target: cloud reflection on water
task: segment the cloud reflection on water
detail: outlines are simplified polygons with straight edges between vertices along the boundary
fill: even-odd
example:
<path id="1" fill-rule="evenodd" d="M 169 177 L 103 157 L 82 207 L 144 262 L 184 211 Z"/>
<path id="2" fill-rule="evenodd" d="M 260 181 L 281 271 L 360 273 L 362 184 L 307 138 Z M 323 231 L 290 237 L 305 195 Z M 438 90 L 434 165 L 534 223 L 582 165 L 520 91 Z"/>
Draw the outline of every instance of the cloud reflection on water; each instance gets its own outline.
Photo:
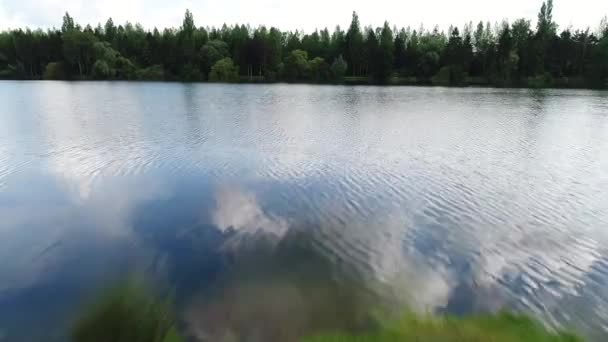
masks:
<path id="1" fill-rule="evenodd" d="M 280 239 L 284 236 L 288 229 L 288 221 L 282 218 L 269 215 L 263 211 L 253 193 L 249 193 L 239 189 L 226 186 L 222 186 L 217 190 L 215 195 L 216 205 L 212 215 L 213 222 L 220 230 L 224 232 L 231 228 L 242 234 L 254 234 L 259 231 L 274 235 Z"/>
<path id="2" fill-rule="evenodd" d="M 10 328 L 6 333 L 11 340 L 29 335 L 23 333 L 23 327 L 35 325 L 39 328 L 30 334 L 42 338 L 45 333 L 52 335 L 64 331 L 71 310 L 89 293 L 122 274 L 143 270 L 152 253 L 133 230 L 133 224 L 138 207 L 147 202 L 168 196 L 167 188 L 157 181 L 150 178 L 107 177 L 91 183 L 86 198 L 70 183 L 75 179 L 59 176 L 52 181 L 45 181 L 45 196 L 35 191 L 27 192 L 21 191 L 28 183 L 12 182 L 18 189 L 9 186 L 0 197 L 0 218 L 0 254 L 0 295 L 0 320 Z M 20 196 L 13 196 L 13 191 L 20 191 Z M 44 178 L 39 174 L 36 179 Z M 35 187 L 41 185 L 29 183 Z"/>
<path id="3" fill-rule="evenodd" d="M 447 305 L 453 284 L 448 273 L 438 265 L 428 264 L 414 251 L 408 251 L 404 243 L 407 233 L 405 217 L 396 213 L 382 215 L 373 222 L 361 223 L 356 216 L 347 221 L 327 221 L 315 226 L 309 223 L 295 222 L 290 226 L 285 218 L 263 211 L 255 194 L 236 187 L 219 187 L 215 196 L 216 205 L 212 217 L 217 228 L 227 235 L 220 251 L 230 261 L 215 281 L 215 285 L 196 294 L 187 306 L 184 317 L 188 325 L 188 331 L 199 339 L 219 341 L 258 339 L 272 341 L 296 341 L 302 334 L 325 329 L 360 329 L 370 324 L 370 315 L 375 309 L 396 313 L 406 307 L 422 311 L 431 311 Z"/>

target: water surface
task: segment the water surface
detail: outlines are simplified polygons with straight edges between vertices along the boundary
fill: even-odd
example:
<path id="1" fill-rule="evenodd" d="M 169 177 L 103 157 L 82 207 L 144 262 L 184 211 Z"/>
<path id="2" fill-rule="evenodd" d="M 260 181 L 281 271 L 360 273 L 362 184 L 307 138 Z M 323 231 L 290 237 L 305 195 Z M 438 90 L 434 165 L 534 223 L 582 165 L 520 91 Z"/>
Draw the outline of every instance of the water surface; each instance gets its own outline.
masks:
<path id="1" fill-rule="evenodd" d="M 365 329 L 361 315 L 373 303 L 426 311 L 465 314 L 506 308 L 530 312 L 552 326 L 573 327 L 599 342 L 608 336 L 608 92 L 577 90 L 515 90 L 511 89 L 278 85 L 234 85 L 104 82 L 0 82 L 0 340 L 62 339 L 79 302 L 97 288 L 133 271 L 151 276 L 155 282 L 176 289 L 184 330 L 195 336 L 253 341 L 293 340 L 303 333 L 332 328 Z"/>

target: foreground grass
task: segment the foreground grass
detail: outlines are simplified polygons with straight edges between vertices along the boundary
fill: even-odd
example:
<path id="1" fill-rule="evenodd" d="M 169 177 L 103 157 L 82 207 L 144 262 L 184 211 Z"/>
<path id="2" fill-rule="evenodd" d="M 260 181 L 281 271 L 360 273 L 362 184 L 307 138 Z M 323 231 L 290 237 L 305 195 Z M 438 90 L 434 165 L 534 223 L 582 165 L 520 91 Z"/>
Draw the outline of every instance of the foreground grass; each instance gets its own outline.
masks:
<path id="1" fill-rule="evenodd" d="M 386 322 L 376 319 L 376 328 L 366 333 L 355 334 L 343 332 L 321 334 L 302 338 L 300 342 L 490 342 L 582 342 L 582 339 L 570 333 L 549 331 L 540 323 L 525 315 L 504 312 L 494 315 L 471 316 L 462 318 L 456 317 L 418 316 L 414 314 L 405 314 L 400 320 Z M 71 341 L 78 342 L 183 342 L 177 330 L 169 299 L 160 300 L 141 282 L 131 281 L 106 291 L 84 309 L 76 321 L 71 334 Z"/>
<path id="2" fill-rule="evenodd" d="M 75 323 L 71 333 L 71 341 L 78 342 L 183 342 L 177 331 L 171 309 L 170 299 L 162 300 L 157 299 L 148 288 L 138 281 L 129 282 L 105 291 L 102 295 L 84 309 Z"/>
<path id="3" fill-rule="evenodd" d="M 407 342 L 411 341 L 430 342 L 582 342 L 582 339 L 572 334 L 564 332 L 549 332 L 543 325 L 527 316 L 505 312 L 495 315 L 474 316 L 465 318 L 445 317 L 421 317 L 410 314 L 395 322 L 389 323 L 373 333 L 355 335 L 346 333 L 333 333 L 316 335 L 302 339 L 302 342 Z"/>

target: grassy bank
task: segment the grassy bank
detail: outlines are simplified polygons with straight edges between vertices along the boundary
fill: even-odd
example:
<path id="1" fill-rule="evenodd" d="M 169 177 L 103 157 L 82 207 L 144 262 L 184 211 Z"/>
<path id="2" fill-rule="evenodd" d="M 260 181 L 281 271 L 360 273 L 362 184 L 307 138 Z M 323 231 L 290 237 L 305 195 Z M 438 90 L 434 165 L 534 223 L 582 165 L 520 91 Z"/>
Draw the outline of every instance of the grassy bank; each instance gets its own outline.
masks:
<path id="1" fill-rule="evenodd" d="M 438 317 L 406 315 L 400 320 L 386 324 L 374 332 L 356 335 L 341 332 L 315 335 L 302 339 L 302 342 L 404 342 L 410 341 L 473 342 L 577 342 L 584 341 L 572 333 L 562 332 L 550 332 L 543 325 L 529 317 L 524 315 L 503 312 L 499 314 L 460 318 L 450 317 Z"/>
<path id="2" fill-rule="evenodd" d="M 553 332 L 548 330 L 539 322 L 525 315 L 503 312 L 498 314 L 463 317 L 423 316 L 409 313 L 396 320 L 376 320 L 375 327 L 356 334 L 346 331 L 314 334 L 299 338 L 303 342 L 396 342 L 419 341 L 466 342 L 583 342 L 581 338 L 569 332 Z M 185 340 L 178 332 L 176 319 L 172 312 L 172 302 L 168 299 L 160 300 L 146 287 L 140 282 L 131 281 L 103 292 L 98 298 L 86 305 L 75 322 L 71 334 L 71 340 L 77 342 L 180 342 Z M 266 325 L 278 322 L 265 322 Z"/>
<path id="3" fill-rule="evenodd" d="M 106 290 L 91 302 L 85 305 L 75 322 L 71 332 L 71 341 L 78 342 L 183 342 L 182 338 L 179 336 L 172 311 L 171 299 L 159 299 L 140 281 L 131 280 L 131 281 Z"/>

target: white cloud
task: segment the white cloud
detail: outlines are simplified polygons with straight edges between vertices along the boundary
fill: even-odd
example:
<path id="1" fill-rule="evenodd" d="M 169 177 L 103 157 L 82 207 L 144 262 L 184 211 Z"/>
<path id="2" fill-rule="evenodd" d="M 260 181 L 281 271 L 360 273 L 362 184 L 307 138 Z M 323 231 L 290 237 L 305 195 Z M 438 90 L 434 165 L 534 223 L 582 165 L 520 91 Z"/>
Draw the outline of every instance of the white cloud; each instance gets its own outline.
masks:
<path id="1" fill-rule="evenodd" d="M 242 233 L 253 234 L 260 232 L 271 234 L 281 239 L 288 229 L 288 225 L 287 221 L 281 218 L 272 216 L 264 212 L 258 203 L 256 197 L 251 193 L 244 192 L 237 189 L 224 187 L 219 189 L 216 194 L 216 199 L 217 205 L 213 213 L 213 220 L 217 227 L 223 231 L 230 229 L 234 229 Z"/>
<path id="2" fill-rule="evenodd" d="M 400 1 L 380 0 L 374 2 L 359 0 L 329 2 L 320 0 L 310 0 L 301 4 L 285 0 L 267 0 L 251 1 L 239 0 L 209 1 L 176 0 L 171 2 L 155 0 L 150 1 L 138 0 L 0 0 L 0 28 L 21 26 L 42 27 L 60 26 L 63 13 L 68 10 L 81 24 L 104 22 L 110 16 L 118 23 L 128 21 L 141 23 L 146 27 L 180 26 L 184 10 L 190 8 L 195 16 L 196 23 L 201 26 L 218 26 L 224 23 L 241 23 L 273 25 L 285 29 L 304 29 L 308 31 L 318 27 L 334 27 L 337 23 L 344 27 L 349 24 L 351 11 L 355 10 L 359 13 L 362 24 L 380 25 L 387 19 L 392 25 L 417 27 L 423 22 L 427 28 L 437 24 L 445 28 L 451 24 L 460 25 L 469 21 L 500 21 L 505 18 L 512 20 L 521 17 L 525 17 L 534 20 L 541 3 L 540 0 L 487 1 L 473 0 L 450 1 L 438 0 L 417 1 L 409 0 Z M 602 16 L 608 13 L 604 0 L 569 0 L 555 2 L 554 17 L 563 28 L 572 25 L 576 27 L 597 26 Z"/>

